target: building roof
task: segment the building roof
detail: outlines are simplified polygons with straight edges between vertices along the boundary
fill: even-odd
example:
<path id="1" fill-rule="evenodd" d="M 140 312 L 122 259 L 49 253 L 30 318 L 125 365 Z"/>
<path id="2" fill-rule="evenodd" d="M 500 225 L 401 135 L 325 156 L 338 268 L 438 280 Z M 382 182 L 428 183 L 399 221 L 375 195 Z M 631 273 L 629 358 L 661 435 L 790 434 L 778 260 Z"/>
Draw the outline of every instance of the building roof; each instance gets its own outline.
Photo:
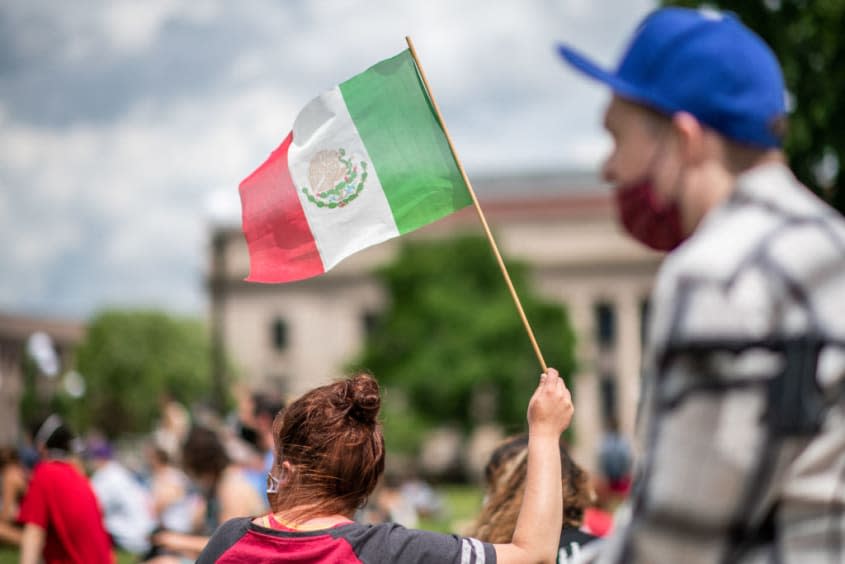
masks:
<path id="1" fill-rule="evenodd" d="M 470 177 L 473 188 L 486 217 L 492 222 L 499 220 L 542 220 L 546 219 L 608 216 L 613 213 L 610 190 L 594 173 L 582 171 L 533 171 L 522 173 L 508 173 Z M 475 210 L 471 206 L 437 222 L 434 226 L 427 228 L 436 230 L 475 220 Z M 225 238 L 241 236 L 241 226 L 239 222 L 224 222 L 212 227 L 213 232 Z"/>
<path id="2" fill-rule="evenodd" d="M 0 339 L 19 341 L 24 341 L 32 334 L 40 331 L 48 334 L 56 343 L 73 345 L 81 341 L 85 334 L 85 323 L 73 321 L 32 317 L 8 314 L 0 312 Z"/>
<path id="3" fill-rule="evenodd" d="M 536 199 L 559 198 L 569 196 L 590 196 L 606 193 L 605 185 L 594 172 L 586 171 L 574 171 L 549 170 L 543 171 L 518 172 L 489 175 L 470 176 L 470 180 L 480 201 L 508 199 Z"/>

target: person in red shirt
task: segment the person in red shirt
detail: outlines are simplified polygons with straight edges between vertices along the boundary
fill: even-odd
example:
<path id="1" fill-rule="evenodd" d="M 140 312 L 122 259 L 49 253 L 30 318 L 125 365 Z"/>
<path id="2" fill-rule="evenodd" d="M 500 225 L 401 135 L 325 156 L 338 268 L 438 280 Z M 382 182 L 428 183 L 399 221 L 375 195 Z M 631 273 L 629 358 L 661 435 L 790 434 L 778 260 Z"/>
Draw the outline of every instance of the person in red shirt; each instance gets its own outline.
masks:
<path id="1" fill-rule="evenodd" d="M 95 495 L 80 467 L 72 461 L 73 434 L 57 414 L 49 417 L 39 426 L 34 434 L 34 442 L 41 459 L 34 469 L 29 485 L 20 506 L 18 519 L 24 526 L 21 544 L 20 564 L 37 564 L 42 557 L 45 564 L 113 564 L 114 558 L 110 540 L 104 527 L 102 515 Z"/>

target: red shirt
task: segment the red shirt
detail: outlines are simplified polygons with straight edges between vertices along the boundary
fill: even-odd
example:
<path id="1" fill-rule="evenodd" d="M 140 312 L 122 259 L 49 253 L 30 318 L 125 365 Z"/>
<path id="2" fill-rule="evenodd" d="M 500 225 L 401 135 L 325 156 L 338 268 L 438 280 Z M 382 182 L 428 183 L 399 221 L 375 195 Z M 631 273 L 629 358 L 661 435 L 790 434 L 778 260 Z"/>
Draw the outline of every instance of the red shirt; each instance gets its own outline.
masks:
<path id="1" fill-rule="evenodd" d="M 197 564 L 274 564 L 278 563 L 321 564 L 325 563 L 342 564 L 380 563 L 423 564 L 432 563 L 443 564 L 491 564 L 496 562 L 495 546 L 472 538 L 408 529 L 393 523 L 366 525 L 352 522 L 316 531 L 295 531 L 278 525 L 268 528 L 254 524 L 251 517 L 231 519 L 216 530 L 197 560 Z"/>
<path id="2" fill-rule="evenodd" d="M 43 556 L 46 564 L 112 564 L 114 560 L 109 537 L 104 528 L 102 515 L 95 495 L 86 477 L 69 463 L 61 461 L 45 461 L 35 467 L 26 493 L 21 503 L 18 520 L 24 523 L 32 523 L 44 529 L 46 534 Z"/>
<path id="3" fill-rule="evenodd" d="M 589 507 L 584 509 L 583 528 L 589 533 L 599 537 L 607 536 L 611 531 L 613 527 L 613 514 L 607 511 L 594 507 Z"/>

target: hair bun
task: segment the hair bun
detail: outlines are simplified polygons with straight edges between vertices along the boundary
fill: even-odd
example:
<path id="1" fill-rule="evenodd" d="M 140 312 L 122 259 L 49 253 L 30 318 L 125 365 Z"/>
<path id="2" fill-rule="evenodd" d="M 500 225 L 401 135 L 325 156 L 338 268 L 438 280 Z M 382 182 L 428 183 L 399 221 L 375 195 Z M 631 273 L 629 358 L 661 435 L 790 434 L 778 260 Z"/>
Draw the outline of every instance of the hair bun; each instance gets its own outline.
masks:
<path id="1" fill-rule="evenodd" d="M 350 378 L 345 381 L 345 395 L 348 402 L 348 416 L 361 423 L 371 425 L 375 423 L 380 409 L 380 394 L 378 384 L 374 378 L 368 374 L 360 374 Z"/>

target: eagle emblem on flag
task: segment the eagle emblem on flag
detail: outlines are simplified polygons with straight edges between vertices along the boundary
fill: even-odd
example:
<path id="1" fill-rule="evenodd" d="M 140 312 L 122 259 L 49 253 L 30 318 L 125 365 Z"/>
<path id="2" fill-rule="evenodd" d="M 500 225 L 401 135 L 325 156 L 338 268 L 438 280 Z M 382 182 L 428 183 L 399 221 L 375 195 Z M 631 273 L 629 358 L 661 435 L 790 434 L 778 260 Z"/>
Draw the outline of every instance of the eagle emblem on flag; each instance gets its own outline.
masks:
<path id="1" fill-rule="evenodd" d="M 344 207 L 357 198 L 359 194 L 363 191 L 368 174 L 368 163 L 357 155 L 353 154 L 348 155 L 345 149 L 339 148 L 335 150 L 323 150 L 316 153 L 309 162 L 308 177 L 311 187 L 304 186 L 302 190 L 308 200 L 320 208 L 333 208 Z"/>

